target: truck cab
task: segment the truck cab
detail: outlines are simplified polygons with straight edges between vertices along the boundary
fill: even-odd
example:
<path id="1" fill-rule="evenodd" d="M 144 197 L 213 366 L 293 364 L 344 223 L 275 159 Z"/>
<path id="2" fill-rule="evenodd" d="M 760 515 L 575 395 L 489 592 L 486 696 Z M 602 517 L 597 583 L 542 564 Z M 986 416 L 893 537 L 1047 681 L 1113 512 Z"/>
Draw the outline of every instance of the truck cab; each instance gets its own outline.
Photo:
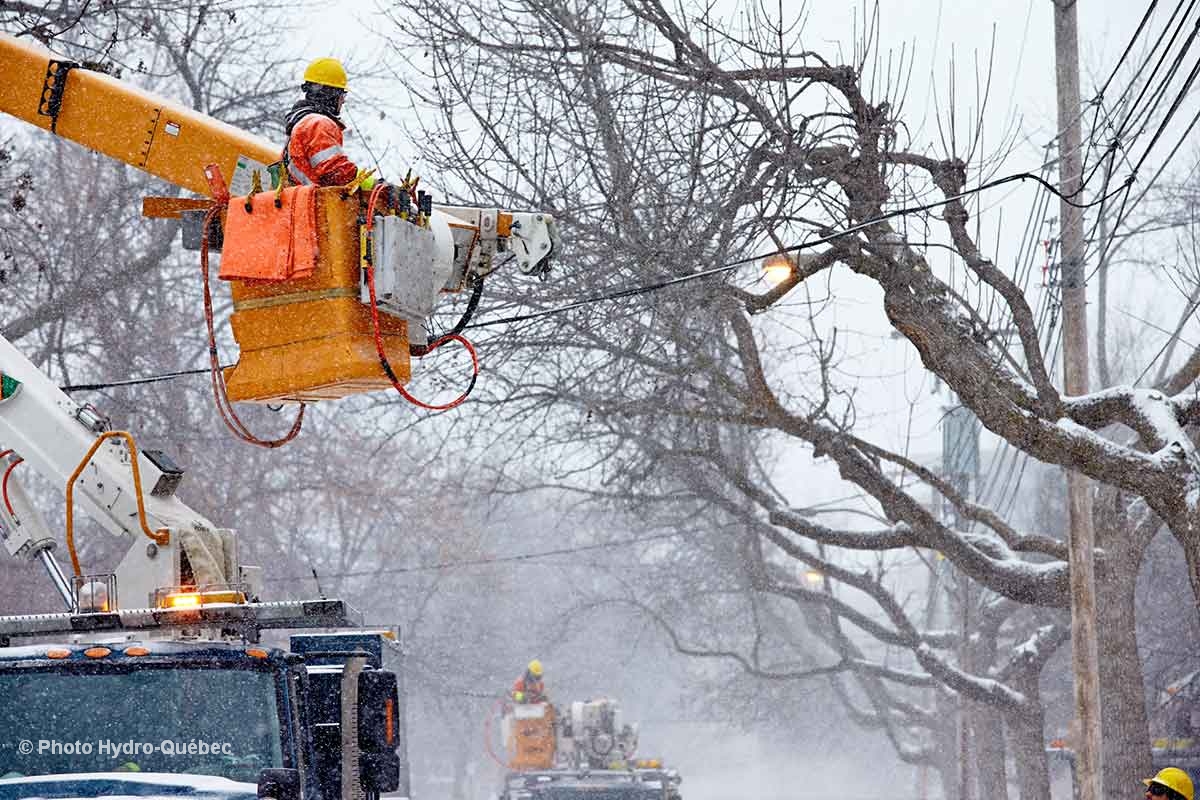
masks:
<path id="1" fill-rule="evenodd" d="M 395 673 L 383 668 L 386 651 L 399 649 L 385 633 L 360 631 L 295 634 L 287 650 L 247 641 L 185 640 L 178 635 L 185 630 L 142 629 L 140 635 L 119 629 L 0 648 L 0 728 L 6 735 L 0 743 L 0 798 L 85 798 L 116 795 L 229 799 L 271 797 L 280 800 L 332 800 L 343 796 L 344 784 L 357 783 L 365 799 L 408 786 L 400 755 L 403 712 Z M 97 615 L 58 614 L 0 619 L 0 644 L 23 631 L 49 627 L 48 616 L 77 629 L 102 622 Z M 339 601 L 321 601 L 307 621 L 318 625 L 345 621 Z M 205 611 L 238 611 L 244 624 L 247 605 Z M 167 629 L 181 617 L 163 616 Z"/>

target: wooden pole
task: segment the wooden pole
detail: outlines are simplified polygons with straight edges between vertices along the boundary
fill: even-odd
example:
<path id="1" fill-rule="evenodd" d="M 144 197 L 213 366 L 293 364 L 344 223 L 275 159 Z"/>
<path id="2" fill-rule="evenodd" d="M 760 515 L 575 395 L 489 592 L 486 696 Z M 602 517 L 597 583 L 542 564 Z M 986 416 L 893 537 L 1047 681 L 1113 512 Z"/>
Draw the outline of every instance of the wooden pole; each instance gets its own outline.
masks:
<path id="1" fill-rule="evenodd" d="M 1088 338 L 1082 209 L 1074 205 L 1082 203 L 1081 112 L 1076 0 L 1052 0 L 1054 7 L 1059 140 L 1060 218 L 1061 226 L 1064 386 L 1066 395 L 1077 396 L 1088 392 Z M 1097 632 L 1093 557 L 1092 498 L 1088 479 L 1079 472 L 1068 470 L 1069 548 L 1074 686 L 1080 737 L 1076 745 L 1076 764 L 1080 800 L 1102 800 L 1101 750 Z"/>

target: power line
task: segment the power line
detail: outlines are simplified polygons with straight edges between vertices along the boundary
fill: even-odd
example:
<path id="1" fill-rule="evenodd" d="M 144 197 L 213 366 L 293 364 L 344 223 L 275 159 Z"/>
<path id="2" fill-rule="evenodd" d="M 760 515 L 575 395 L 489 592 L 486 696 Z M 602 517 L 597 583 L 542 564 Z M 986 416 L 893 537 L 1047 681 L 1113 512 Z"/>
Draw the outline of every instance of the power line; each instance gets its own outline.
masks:
<path id="1" fill-rule="evenodd" d="M 1028 172 L 1020 172 L 992 180 L 950 196 L 937 200 L 894 210 L 807 242 L 731 261 L 710 269 L 588 297 L 549 309 L 474 323 L 465 326 L 464 330 L 530 321 L 562 313 L 592 304 L 635 296 L 732 271 L 748 264 L 759 262 L 773 255 L 797 252 L 831 242 L 889 220 L 934 209 L 1009 183 L 1032 180 L 1071 206 L 1084 209 L 1094 207 L 1130 186 L 1137 172 L 1131 174 L 1118 188 L 1096 200 L 1086 203 L 1077 203 L 1041 176 Z M 208 372 L 204 369 L 197 369 L 158 374 L 141 378 L 62 387 L 63 391 L 82 391 L 153 383 Z M 1081 185 L 1076 194 L 1084 189 Z"/>
<path id="2" fill-rule="evenodd" d="M 1200 121 L 1200 111 L 1193 118 L 1171 151 L 1142 191 L 1142 197 L 1152 187 L 1153 187 L 1176 155 L 1193 130 Z M 1128 203 L 1131 186 L 1127 181 L 1118 191 L 1124 190 L 1125 194 L 1109 237 L 1110 242 L 1115 237 L 1124 221 L 1129 210 Z M 1200 61 L 1198 61 L 1196 69 L 1192 72 L 1192 79 L 1200 70 Z M 1108 242 L 1100 242 L 1101 253 L 1107 248 Z M 1093 270 L 1092 275 L 1102 266 L 1098 264 Z M 1150 153 L 1148 149 L 1142 160 Z M 1172 109 L 1172 115 L 1177 106 Z"/>
<path id="3" fill-rule="evenodd" d="M 475 329 L 529 321 L 563 313 L 592 304 L 635 296 L 732 271 L 748 264 L 759 262 L 772 255 L 796 252 L 828 243 L 891 219 L 931 210 L 1009 183 L 1032 180 L 1071 205 L 1081 208 L 1093 207 L 1128 187 L 1133 179 L 1133 174 L 1117 189 L 1090 203 L 1076 203 L 1039 175 L 1027 172 L 1021 172 L 1002 177 L 938 200 L 894 210 L 827 235 L 799 244 L 731 261 L 710 269 L 596 295 L 549 309 L 469 324 L 463 329 Z M 141 378 L 62 387 L 63 391 L 82 391 L 154 383 L 209 372 L 205 368 L 158 374 Z"/>
<path id="4" fill-rule="evenodd" d="M 1159 0 L 1152 0 L 1135 31 L 1131 37 L 1125 49 L 1114 66 L 1108 78 L 1097 93 L 1097 99 L 1102 98 L 1114 79 L 1120 67 L 1131 52 L 1134 45 L 1152 16 Z M 1183 5 L 1181 0 L 1179 7 Z"/>
<path id="5" fill-rule="evenodd" d="M 1131 53 L 1133 48 L 1152 16 L 1158 4 L 1158 0 L 1152 0 L 1142 18 L 1137 28 L 1131 37 L 1120 57 L 1114 65 L 1108 77 L 1091 102 L 1095 108 L 1091 127 L 1092 133 L 1089 137 L 1089 147 L 1084 152 L 1081 174 L 1087 174 L 1084 184 L 1089 183 L 1095 172 L 1095 166 L 1089 174 L 1087 167 L 1087 157 L 1094 142 L 1094 135 L 1101 112 L 1104 111 L 1104 97 L 1122 65 Z M 1143 61 L 1118 99 L 1112 104 L 1112 108 L 1117 109 L 1132 89 L 1137 78 L 1149 60 L 1148 56 Z M 1105 125 L 1109 130 L 1113 130 L 1111 116 L 1105 111 Z M 1180 0 L 1171 18 L 1172 21 L 1185 0 Z M 1114 138 L 1109 149 L 1120 139 L 1119 134 L 1114 130 Z M 1103 153 L 1098 159 L 1098 164 L 1103 162 L 1105 156 Z M 1158 45 L 1157 41 L 1150 52 L 1154 52 Z"/>
<path id="6" fill-rule="evenodd" d="M 1133 169 L 1135 175 L 1146 160 L 1164 132 L 1188 93 L 1197 76 L 1200 72 L 1200 58 L 1195 65 L 1185 81 L 1183 86 L 1155 133 L 1150 143 Z M 1198 20 L 1192 35 L 1193 40 L 1200 31 L 1200 20 Z M 1167 160 L 1171 158 L 1178 149 L 1178 144 Z M 1189 125 L 1188 132 L 1192 129 Z"/>
<path id="7" fill-rule="evenodd" d="M 1188 16 L 1196 5 L 1197 0 L 1192 0 L 1184 13 L 1144 84 L 1113 135 L 1119 141 L 1133 123 L 1138 125 L 1137 131 L 1129 138 L 1130 144 L 1143 134 L 1155 111 L 1161 103 L 1184 58 L 1196 39 L 1196 27 L 1192 32 L 1160 81 L 1155 81 L 1158 72 L 1169 55 L 1180 33 L 1184 30 Z M 1174 13 L 1155 44 L 1155 50 L 1174 20 Z M 1138 108 L 1146 94 L 1153 86 L 1153 91 L 1148 102 L 1140 109 Z M 1130 83 L 1130 90 L 1137 76 Z"/>
<path id="8" fill-rule="evenodd" d="M 559 314 L 592 304 L 634 296 L 729 272 L 751 263 L 760 262 L 769 256 L 796 252 L 832 242 L 843 237 L 895 218 L 934 209 L 999 186 L 1018 181 L 1033 180 L 1072 206 L 1079 208 L 1090 208 L 1105 201 L 1130 185 L 1133 179 L 1132 173 L 1119 188 L 1090 203 L 1076 203 L 1039 175 L 1027 172 L 1021 172 L 993 180 L 942 199 L 895 210 L 850 226 L 838 231 L 806 242 L 727 262 L 720 266 L 647 284 L 629 287 L 585 298 L 553 308 L 469 324 L 466 329 L 484 328 L 498 325 L 525 322 Z"/>
<path id="9" fill-rule="evenodd" d="M 687 532 L 672 532 L 649 536 L 581 546 L 494 557 L 448 561 L 427 565 L 354 571 L 325 575 L 321 575 L 322 578 L 334 579 L 428 572 L 449 569 L 528 561 L 557 556 L 630 546 L 685 536 Z M 311 579 L 311 574 L 265 579 L 264 583 L 291 582 Z"/>
<path id="10" fill-rule="evenodd" d="M 1180 64 L 1195 40 L 1196 31 L 1189 37 L 1162 79 L 1156 82 L 1155 78 L 1171 52 L 1179 35 L 1184 30 L 1188 18 L 1198 1 L 1191 0 L 1179 21 L 1175 24 L 1185 0 L 1179 0 L 1170 17 L 1146 55 L 1113 105 L 1114 113 L 1121 107 L 1134 89 L 1147 65 L 1151 62 L 1167 34 L 1171 35 L 1136 98 L 1129 104 L 1119 125 L 1114 129 L 1111 116 L 1105 113 L 1104 125 L 1113 134 L 1107 147 L 1099 156 L 1089 172 L 1087 166 L 1088 156 L 1095 141 L 1096 122 L 1103 103 L 1103 89 L 1092 102 L 1098 110 L 1093 117 L 1092 132 L 1080 172 L 1087 174 L 1082 183 L 1087 186 L 1108 157 L 1112 160 L 1107 174 L 1111 175 L 1117 152 L 1121 153 L 1126 164 L 1129 146 L 1142 136 L 1166 93 L 1169 85 L 1178 71 Z M 1124 60 L 1137 37 L 1135 33 L 1117 66 Z M 1153 9 L 1153 4 L 1137 30 L 1142 30 Z M 1153 87 L 1149 101 L 1139 110 L 1139 105 Z M 1106 90 L 1116 73 L 1115 67 L 1105 85 Z M 1137 125 L 1137 130 L 1126 138 L 1127 131 Z"/>
<path id="11" fill-rule="evenodd" d="M 68 393 L 79 391 L 94 391 L 117 387 L 150 384 L 198 374 L 209 374 L 212 370 L 208 367 L 157 374 L 141 378 L 86 384 L 67 385 L 59 387 L 61 391 Z M 223 365 L 220 369 L 227 369 L 229 365 Z"/>
<path id="12" fill-rule="evenodd" d="M 1171 343 L 1177 336 L 1171 335 L 1166 341 L 1153 358 L 1146 366 L 1136 380 L 1134 381 L 1133 386 L 1137 386 L 1144 378 L 1150 370 L 1167 349 Z M 1184 317 L 1190 317 L 1200 306 L 1200 297 L 1194 302 L 1190 306 Z"/>

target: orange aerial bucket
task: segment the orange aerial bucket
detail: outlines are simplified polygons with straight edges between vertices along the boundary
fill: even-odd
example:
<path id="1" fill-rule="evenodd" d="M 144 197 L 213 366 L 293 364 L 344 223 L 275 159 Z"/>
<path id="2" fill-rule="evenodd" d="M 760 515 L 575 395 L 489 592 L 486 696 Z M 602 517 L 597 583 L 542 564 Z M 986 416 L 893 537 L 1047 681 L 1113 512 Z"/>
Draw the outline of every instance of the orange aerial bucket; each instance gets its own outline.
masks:
<path id="1" fill-rule="evenodd" d="M 370 308 L 360 301 L 359 197 L 337 186 L 315 190 L 316 260 L 309 276 L 280 281 L 230 280 L 234 309 L 230 323 L 241 353 L 237 364 L 225 370 L 227 398 L 235 402 L 288 403 L 335 399 L 362 392 L 388 388 L 393 385 L 382 367 L 376 348 Z M 408 322 L 385 314 L 379 320 L 385 353 L 398 380 L 405 383 L 410 377 Z M 222 269 L 227 259 L 237 257 L 236 243 L 225 242 Z M 268 199 L 275 193 L 267 191 L 255 199 Z"/>

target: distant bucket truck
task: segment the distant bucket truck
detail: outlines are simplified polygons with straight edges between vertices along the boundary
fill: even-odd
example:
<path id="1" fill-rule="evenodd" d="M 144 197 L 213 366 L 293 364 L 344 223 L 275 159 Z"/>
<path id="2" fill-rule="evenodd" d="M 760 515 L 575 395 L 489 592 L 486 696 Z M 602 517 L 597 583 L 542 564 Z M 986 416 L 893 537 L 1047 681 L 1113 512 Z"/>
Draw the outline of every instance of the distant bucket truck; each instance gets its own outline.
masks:
<path id="1" fill-rule="evenodd" d="M 601 699 L 571 702 L 563 715 L 549 703 L 517 704 L 506 710 L 503 727 L 508 755 L 507 772 L 500 800 L 628 800 L 681 800 L 679 788 L 682 779 L 675 770 L 664 768 L 660 759 L 636 758 L 638 726 L 623 721 L 619 705 L 614 699 Z"/>

